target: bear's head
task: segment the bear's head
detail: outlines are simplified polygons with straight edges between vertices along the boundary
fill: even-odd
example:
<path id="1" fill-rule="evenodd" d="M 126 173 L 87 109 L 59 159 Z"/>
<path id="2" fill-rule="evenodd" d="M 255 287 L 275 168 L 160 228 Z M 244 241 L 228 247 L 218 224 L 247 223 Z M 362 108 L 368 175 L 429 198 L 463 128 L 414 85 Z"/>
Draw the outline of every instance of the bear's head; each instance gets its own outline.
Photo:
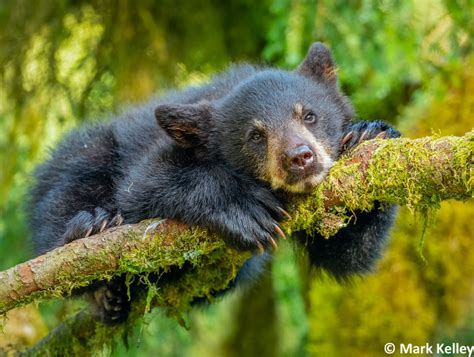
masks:
<path id="1" fill-rule="evenodd" d="M 353 110 L 348 100 L 339 92 L 334 64 L 330 51 L 323 44 L 315 43 L 310 48 L 306 57 L 297 69 L 291 72 L 273 69 L 263 70 L 242 82 L 223 98 L 213 102 L 203 102 L 195 104 L 162 104 L 156 109 L 155 114 L 159 124 L 179 145 L 185 148 L 205 148 L 207 155 L 250 175 L 266 182 L 273 188 L 293 192 L 308 192 L 326 176 L 333 162 L 339 156 L 341 136 L 353 115 Z"/>

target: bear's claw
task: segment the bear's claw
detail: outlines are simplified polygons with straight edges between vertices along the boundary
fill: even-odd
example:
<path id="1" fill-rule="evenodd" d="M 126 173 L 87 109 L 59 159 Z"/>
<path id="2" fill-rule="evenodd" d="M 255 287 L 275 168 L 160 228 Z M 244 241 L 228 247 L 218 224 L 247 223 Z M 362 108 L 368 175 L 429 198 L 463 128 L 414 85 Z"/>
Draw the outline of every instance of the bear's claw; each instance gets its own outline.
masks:
<path id="1" fill-rule="evenodd" d="M 286 239 L 286 235 L 285 234 L 280 227 L 276 224 L 275 225 L 275 230 L 278 235 L 283 239 Z"/>
<path id="2" fill-rule="evenodd" d="M 380 132 L 380 133 L 376 135 L 374 139 L 384 139 L 386 134 L 386 131 L 384 131 Z"/>
<path id="3" fill-rule="evenodd" d="M 364 141 L 374 139 L 380 139 L 395 138 L 400 137 L 400 133 L 394 128 L 388 124 L 384 122 L 380 121 L 359 121 L 354 123 L 353 123 L 349 129 L 350 131 L 342 137 L 340 144 L 342 152 L 348 151 L 358 145 Z"/>
<path id="4" fill-rule="evenodd" d="M 264 254 L 265 250 L 263 246 L 260 242 L 258 242 L 256 243 L 257 247 L 257 250 L 260 255 Z"/>
<path id="5" fill-rule="evenodd" d="M 353 131 L 351 131 L 345 135 L 341 141 L 341 146 L 343 146 L 351 139 L 353 135 Z"/>
<path id="6" fill-rule="evenodd" d="M 273 238 L 269 238 L 269 240 L 274 250 L 278 250 L 278 246 L 276 242 Z"/>
<path id="7" fill-rule="evenodd" d="M 367 130 L 363 131 L 363 132 L 358 141 L 359 144 L 363 142 L 367 137 L 368 135 L 368 131 Z"/>
<path id="8" fill-rule="evenodd" d="M 85 238 L 104 231 L 105 229 L 120 225 L 124 222 L 122 217 L 119 212 L 111 219 L 109 221 L 110 214 L 105 210 L 100 207 L 96 207 L 93 214 L 87 211 L 80 211 L 67 223 L 65 232 L 62 237 L 64 245 L 78 239 Z"/>
<path id="9" fill-rule="evenodd" d="M 285 210 L 281 207 L 279 206 L 277 206 L 277 210 L 284 216 L 289 219 L 291 219 L 291 215 Z"/>

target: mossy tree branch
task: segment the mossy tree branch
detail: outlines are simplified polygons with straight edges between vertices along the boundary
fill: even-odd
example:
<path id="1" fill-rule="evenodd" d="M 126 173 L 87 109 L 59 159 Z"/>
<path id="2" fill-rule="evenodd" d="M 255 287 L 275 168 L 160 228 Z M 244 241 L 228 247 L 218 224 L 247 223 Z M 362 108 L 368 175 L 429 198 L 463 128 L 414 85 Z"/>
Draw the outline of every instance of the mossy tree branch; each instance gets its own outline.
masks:
<path id="1" fill-rule="evenodd" d="M 228 248 L 218 237 L 198 228 L 190 228 L 168 220 L 150 234 L 143 234 L 149 222 L 119 227 L 87 239 L 81 239 L 0 273 L 0 314 L 29 302 L 68 295 L 73 289 L 85 286 L 98 279 L 108 279 L 117 274 L 130 273 L 166 272 L 173 267 L 186 267 L 186 273 L 181 275 L 180 279 L 164 286 L 160 284 L 159 290 L 154 292 L 153 305 L 167 307 L 176 312 L 185 310 L 194 298 L 210 296 L 212 292 L 225 289 L 249 254 L 236 252 Z M 336 163 L 327 179 L 310 195 L 296 198 L 289 210 L 292 216 L 282 227 L 289 233 L 298 230 L 316 230 L 328 237 L 344 226 L 355 210 L 371 210 L 375 201 L 396 203 L 407 206 L 411 210 L 424 210 L 437 207 L 442 200 L 453 199 L 462 200 L 473 197 L 473 164 L 474 130 L 461 137 L 442 137 L 438 138 L 375 140 L 364 143 Z M 69 322 L 62 326 L 55 336 L 63 336 L 66 330 L 71 339 L 79 322 Z M 149 296 L 136 306 L 131 321 L 143 314 L 145 302 L 152 300 Z M 80 315 L 72 321 L 87 321 L 87 325 L 94 322 L 86 315 Z M 57 339 L 50 337 L 41 344 L 57 343 Z M 87 335 L 95 334 L 96 322 L 93 328 L 88 328 Z"/>
<path id="2" fill-rule="evenodd" d="M 295 218 L 288 227 L 294 230 L 308 230 L 315 229 L 326 238 L 334 235 L 357 210 L 368 211 L 372 209 L 375 201 L 393 203 L 408 207 L 411 212 L 438 208 L 441 201 L 450 199 L 463 200 L 473 197 L 474 177 L 474 129 L 460 137 L 428 137 L 417 139 L 402 138 L 389 140 L 371 140 L 359 146 L 348 156 L 339 160 L 333 168 L 325 181 L 308 197 L 298 200 L 292 210 Z"/>
<path id="3" fill-rule="evenodd" d="M 465 199 L 473 196 L 473 160 L 474 130 L 462 137 L 452 137 L 412 139 L 373 140 L 361 145 L 349 155 L 336 163 L 327 179 L 309 196 L 296 198 L 290 210 L 293 217 L 282 225 L 287 232 L 304 229 L 315 229 L 329 237 L 339 230 L 355 210 L 371 210 L 375 201 L 390 202 L 408 206 L 411 210 L 437 207 L 440 201 L 448 199 Z M 36 300 L 67 295 L 75 288 L 85 286 L 97 279 L 108 279 L 117 274 L 149 272 L 168 269 L 173 266 L 181 267 L 187 262 L 194 266 L 201 264 L 204 258 L 212 253 L 224 256 L 230 270 L 235 271 L 246 256 L 225 247 L 221 240 L 199 228 L 189 228 L 179 224 L 169 222 L 145 237 L 144 232 L 149 222 L 143 222 L 139 224 L 119 227 L 87 239 L 81 239 L 0 273 L 0 313 Z"/>

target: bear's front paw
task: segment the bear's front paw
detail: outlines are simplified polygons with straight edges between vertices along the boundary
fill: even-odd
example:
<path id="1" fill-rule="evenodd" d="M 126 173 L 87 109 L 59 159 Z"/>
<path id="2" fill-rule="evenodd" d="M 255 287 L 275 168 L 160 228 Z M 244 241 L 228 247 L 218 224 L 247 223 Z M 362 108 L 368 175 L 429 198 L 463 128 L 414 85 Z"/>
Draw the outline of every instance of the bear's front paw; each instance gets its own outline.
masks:
<path id="1" fill-rule="evenodd" d="M 85 238 L 103 231 L 108 228 L 121 225 L 123 223 L 123 219 L 120 213 L 117 214 L 111 218 L 109 213 L 105 210 L 99 207 L 96 207 L 93 214 L 86 211 L 80 211 L 67 223 L 65 232 L 62 237 L 63 245 L 78 239 Z"/>
<path id="2" fill-rule="evenodd" d="M 341 140 L 341 152 L 345 152 L 350 150 L 359 144 L 364 141 L 373 139 L 378 138 L 382 139 L 387 138 L 396 138 L 402 135 L 393 127 L 386 123 L 382 121 L 360 121 L 355 123 L 349 128 L 349 132 L 344 134 Z"/>
<path id="3" fill-rule="evenodd" d="M 290 216 L 282 207 L 280 203 L 268 192 L 254 192 L 251 198 L 242 201 L 237 210 L 229 212 L 223 219 L 223 223 L 222 230 L 230 245 L 240 250 L 250 250 L 262 253 L 268 248 L 277 249 L 277 239 L 286 237 L 278 222 Z"/>

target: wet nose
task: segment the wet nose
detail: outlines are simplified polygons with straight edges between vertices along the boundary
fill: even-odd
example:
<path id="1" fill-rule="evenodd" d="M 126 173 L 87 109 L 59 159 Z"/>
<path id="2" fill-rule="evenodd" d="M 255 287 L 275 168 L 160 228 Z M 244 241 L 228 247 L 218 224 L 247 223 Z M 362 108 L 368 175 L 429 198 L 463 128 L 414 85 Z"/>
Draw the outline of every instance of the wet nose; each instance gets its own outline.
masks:
<path id="1" fill-rule="evenodd" d="M 314 155 L 311 149 L 306 145 L 301 145 L 291 149 L 286 152 L 287 162 L 290 167 L 306 169 L 304 168 L 308 167 L 313 161 Z"/>

